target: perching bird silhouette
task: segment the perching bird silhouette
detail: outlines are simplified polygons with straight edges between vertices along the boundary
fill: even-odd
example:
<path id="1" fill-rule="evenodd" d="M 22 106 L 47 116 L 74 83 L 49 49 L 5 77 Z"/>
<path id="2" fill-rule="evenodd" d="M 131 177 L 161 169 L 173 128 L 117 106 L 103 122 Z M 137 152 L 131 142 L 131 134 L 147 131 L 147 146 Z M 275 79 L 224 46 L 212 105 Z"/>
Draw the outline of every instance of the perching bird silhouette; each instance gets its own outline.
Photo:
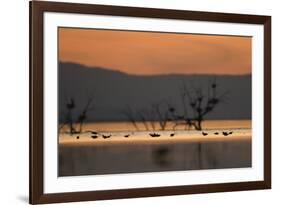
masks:
<path id="1" fill-rule="evenodd" d="M 69 101 L 66 105 L 68 109 L 73 109 L 75 106 L 74 99 L 72 98 L 71 97 L 70 102 Z"/>

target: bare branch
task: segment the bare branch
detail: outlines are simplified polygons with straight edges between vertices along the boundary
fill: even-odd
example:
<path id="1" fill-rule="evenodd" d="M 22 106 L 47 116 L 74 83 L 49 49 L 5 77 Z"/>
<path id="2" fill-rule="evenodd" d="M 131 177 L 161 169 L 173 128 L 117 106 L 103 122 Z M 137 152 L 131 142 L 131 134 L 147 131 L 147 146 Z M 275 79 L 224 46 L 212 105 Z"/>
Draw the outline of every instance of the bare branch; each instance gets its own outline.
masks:
<path id="1" fill-rule="evenodd" d="M 127 117 L 133 125 L 134 126 L 136 130 L 140 130 L 139 129 L 136 122 L 134 113 L 129 105 L 127 105 L 125 111 L 124 109 L 123 114 L 127 116 Z"/>

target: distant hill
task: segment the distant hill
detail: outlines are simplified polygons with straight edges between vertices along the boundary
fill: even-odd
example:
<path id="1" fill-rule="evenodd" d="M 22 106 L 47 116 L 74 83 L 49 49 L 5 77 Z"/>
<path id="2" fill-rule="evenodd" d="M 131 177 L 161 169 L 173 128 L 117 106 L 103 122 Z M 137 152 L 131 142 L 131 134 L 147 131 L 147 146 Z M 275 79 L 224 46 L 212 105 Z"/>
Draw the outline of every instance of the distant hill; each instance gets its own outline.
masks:
<path id="1" fill-rule="evenodd" d="M 220 105 L 212 112 L 208 115 L 207 119 L 251 119 L 251 75 L 177 75 L 179 74 L 146 76 L 132 75 L 109 69 L 94 67 L 87 67 L 82 65 L 71 63 L 59 63 L 59 105 L 60 121 L 64 120 L 65 104 L 70 97 L 74 98 L 77 105 L 74 114 L 76 116 L 87 102 L 88 96 L 94 97 L 94 109 L 88 113 L 88 121 L 100 121 L 111 120 L 115 121 L 128 120 L 124 112 L 129 104 L 132 110 L 143 110 L 150 107 L 154 103 L 162 101 L 166 101 L 173 105 L 178 110 L 182 110 L 180 93 L 183 82 L 192 90 L 194 88 L 202 88 L 206 94 L 208 85 L 215 77 L 218 85 L 218 94 L 223 93 L 225 91 L 229 91 L 226 102 Z"/>

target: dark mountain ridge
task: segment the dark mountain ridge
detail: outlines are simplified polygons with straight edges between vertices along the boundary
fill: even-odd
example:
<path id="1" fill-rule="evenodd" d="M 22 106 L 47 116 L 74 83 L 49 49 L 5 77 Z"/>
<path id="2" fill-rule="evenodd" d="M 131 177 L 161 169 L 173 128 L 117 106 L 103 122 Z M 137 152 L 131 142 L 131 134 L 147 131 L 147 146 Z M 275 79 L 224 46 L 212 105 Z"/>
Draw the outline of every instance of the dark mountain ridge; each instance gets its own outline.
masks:
<path id="1" fill-rule="evenodd" d="M 133 75 L 105 68 L 93 67 L 89 67 L 73 63 L 59 63 L 58 73 L 59 83 L 59 109 L 60 121 L 64 121 L 64 117 L 66 112 L 66 104 L 70 97 L 74 99 L 76 106 L 73 113 L 75 119 L 87 103 L 89 98 L 93 98 L 93 109 L 87 113 L 87 121 L 118 121 L 129 120 L 124 113 L 129 106 L 134 112 L 141 112 L 151 107 L 151 105 L 165 101 L 174 106 L 179 112 L 183 112 L 181 97 L 181 90 L 184 84 L 191 90 L 201 88 L 205 96 L 207 95 L 208 85 L 216 79 L 218 95 L 228 91 L 226 101 L 218 105 L 215 110 L 208 115 L 205 119 L 251 119 L 251 75 L 182 75 L 178 74 L 152 75 L 148 76 L 142 75 Z M 140 120 L 137 116 L 135 120 Z"/>

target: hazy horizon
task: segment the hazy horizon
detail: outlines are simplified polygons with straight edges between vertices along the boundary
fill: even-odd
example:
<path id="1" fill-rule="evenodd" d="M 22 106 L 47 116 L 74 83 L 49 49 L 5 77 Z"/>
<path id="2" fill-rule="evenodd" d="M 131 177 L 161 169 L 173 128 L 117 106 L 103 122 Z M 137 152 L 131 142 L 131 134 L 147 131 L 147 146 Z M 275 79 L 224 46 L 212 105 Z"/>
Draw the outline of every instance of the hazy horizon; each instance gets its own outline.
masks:
<path id="1" fill-rule="evenodd" d="M 126 72 L 121 69 L 120 70 L 110 67 L 104 67 L 92 65 L 87 65 L 85 64 L 72 61 L 59 61 L 59 64 L 71 64 L 75 65 L 82 66 L 85 68 L 94 69 L 99 69 L 121 73 L 126 75 L 135 76 L 142 76 L 146 77 L 153 76 L 176 76 L 212 76 L 210 77 L 217 76 L 250 76 L 253 74 L 251 73 L 238 74 L 226 73 L 220 73 L 216 74 L 206 73 L 175 73 L 171 71 L 170 73 L 166 73 L 148 74 L 142 74 L 132 73 Z"/>

